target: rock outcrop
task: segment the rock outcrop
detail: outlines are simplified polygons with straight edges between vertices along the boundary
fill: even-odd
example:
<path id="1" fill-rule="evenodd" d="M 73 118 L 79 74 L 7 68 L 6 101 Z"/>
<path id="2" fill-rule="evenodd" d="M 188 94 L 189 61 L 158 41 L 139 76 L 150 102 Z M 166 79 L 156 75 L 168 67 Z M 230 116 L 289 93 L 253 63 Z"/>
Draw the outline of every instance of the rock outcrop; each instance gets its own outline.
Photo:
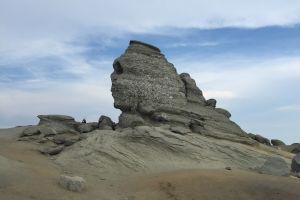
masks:
<path id="1" fill-rule="evenodd" d="M 197 86 L 195 80 L 192 79 L 190 75 L 186 73 L 178 74 L 173 65 L 165 57 L 157 47 L 137 41 L 130 41 L 129 47 L 126 49 L 125 53 L 115 60 L 113 64 L 114 71 L 111 75 L 112 85 L 111 89 L 114 100 L 114 106 L 122 111 L 122 113 L 119 118 L 119 122 L 118 126 L 122 128 L 133 127 L 140 125 L 159 126 L 163 124 L 167 124 L 171 126 L 180 126 L 197 133 L 229 140 L 233 138 L 248 144 L 253 144 L 256 142 L 251 140 L 245 132 L 236 124 L 229 119 L 231 115 L 227 110 L 220 108 L 216 108 L 216 100 L 212 99 L 206 101 L 201 91 Z"/>
<path id="2" fill-rule="evenodd" d="M 38 118 L 40 119 L 39 124 L 35 126 L 31 126 L 25 129 L 21 134 L 19 140 L 30 141 L 34 141 L 43 144 L 39 150 L 42 154 L 51 155 L 55 155 L 60 153 L 66 147 L 70 146 L 84 138 L 83 134 L 91 132 L 97 129 L 106 130 L 114 130 L 114 122 L 110 118 L 105 116 L 101 116 L 99 122 L 85 123 L 87 122 L 76 122 L 74 118 L 69 116 L 61 115 L 39 115 Z"/>

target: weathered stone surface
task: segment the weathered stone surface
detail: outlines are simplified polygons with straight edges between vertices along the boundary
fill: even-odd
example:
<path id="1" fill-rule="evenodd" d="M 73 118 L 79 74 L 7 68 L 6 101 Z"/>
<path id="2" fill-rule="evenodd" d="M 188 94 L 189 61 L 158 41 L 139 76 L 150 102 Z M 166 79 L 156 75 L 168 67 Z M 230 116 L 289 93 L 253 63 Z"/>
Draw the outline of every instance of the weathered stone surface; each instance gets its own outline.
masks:
<path id="1" fill-rule="evenodd" d="M 42 154 L 55 155 L 60 153 L 64 148 L 64 146 L 62 145 L 58 146 L 52 147 L 44 147 L 39 150 Z"/>
<path id="2" fill-rule="evenodd" d="M 78 124 L 77 128 L 76 129 L 81 133 L 87 133 L 97 129 L 98 127 L 98 123 L 92 122 L 94 123 L 84 123 Z"/>
<path id="3" fill-rule="evenodd" d="M 195 81 L 186 72 L 179 75 L 173 65 L 167 61 L 165 57 L 158 48 L 152 46 L 141 42 L 131 41 L 129 46 L 124 53 L 114 61 L 113 65 L 114 71 L 111 75 L 112 85 L 111 89 L 114 100 L 114 106 L 122 111 L 118 126 L 123 128 L 144 125 L 150 125 L 159 126 L 162 124 L 169 124 L 172 126 L 180 126 L 188 129 L 191 128 L 197 132 L 201 129 L 211 133 L 207 135 L 223 135 L 231 134 L 237 137 L 247 137 L 246 133 L 236 124 L 229 120 L 231 114 L 224 109 L 218 108 L 214 109 L 216 101 L 212 100 L 206 101 L 201 91 L 197 86 Z M 202 125 L 195 124 L 194 121 L 201 121 Z"/>
<path id="4" fill-rule="evenodd" d="M 85 189 L 86 185 L 86 181 L 81 177 L 77 176 L 73 176 L 61 175 L 59 179 L 59 182 L 60 186 L 67 190 L 75 192 L 81 192 Z"/>
<path id="5" fill-rule="evenodd" d="M 140 103 L 151 106 L 156 110 L 158 110 L 162 107 L 167 107 L 176 108 L 181 107 L 186 104 L 185 89 L 184 83 L 182 82 L 173 65 L 167 61 L 158 48 L 154 48 L 141 42 L 131 41 L 129 46 L 124 54 L 115 60 L 113 65 L 114 71 L 111 76 L 112 82 L 112 94 L 114 98 L 114 104 L 116 108 L 118 108 L 124 112 L 131 111 L 137 111 L 138 104 Z"/>
<path id="6" fill-rule="evenodd" d="M 115 123 L 108 117 L 103 115 L 99 118 L 98 123 L 98 128 L 104 130 L 102 129 L 109 130 L 113 130 L 115 127 Z"/>
<path id="7" fill-rule="evenodd" d="M 128 113 L 122 113 L 119 117 L 119 126 L 123 128 L 128 127 L 132 127 L 142 125 L 146 124 L 145 123 L 144 119 L 139 115 L 138 114 Z"/>
<path id="8" fill-rule="evenodd" d="M 41 125 L 39 126 L 38 127 L 38 128 L 40 132 L 42 137 L 46 137 L 55 135 L 57 134 L 57 130 L 56 132 L 55 128 L 53 128 L 48 125 Z"/>
<path id="9" fill-rule="evenodd" d="M 73 144 L 81 139 L 80 135 L 68 134 L 59 134 L 61 135 L 57 135 L 53 137 L 52 141 L 57 144 L 60 145 L 62 145 L 69 146 Z"/>
<path id="10" fill-rule="evenodd" d="M 171 131 L 178 134 L 185 135 L 192 132 L 190 131 L 192 130 L 179 126 L 171 126 L 170 128 L 170 132 Z"/>
<path id="11" fill-rule="evenodd" d="M 279 157 L 269 157 L 265 162 L 260 168 L 257 168 L 257 171 L 261 173 L 266 174 L 278 176 L 288 176 L 290 173 L 290 168 L 286 162 L 285 161 L 285 160 Z"/>
<path id="12" fill-rule="evenodd" d="M 77 126 L 77 121 L 76 123 L 73 117 L 62 115 L 39 115 L 38 118 L 40 119 L 39 126 L 43 125 L 49 127 L 50 127 L 56 131 L 59 134 L 73 132 L 77 132 L 76 128 Z"/>
<path id="13" fill-rule="evenodd" d="M 208 99 L 206 102 L 206 106 L 209 106 L 215 108 L 216 107 L 217 101 L 214 99 Z"/>
<path id="14" fill-rule="evenodd" d="M 188 73 L 183 73 L 179 75 L 184 84 L 185 88 L 185 93 L 187 101 L 192 102 L 190 103 L 195 103 L 199 104 L 203 106 L 206 105 L 206 101 L 201 90 L 198 88 L 194 79 L 192 79 Z"/>
<path id="15" fill-rule="evenodd" d="M 295 173 L 299 173 L 300 171 L 300 154 L 296 154 L 293 159 L 292 162 L 291 167 L 291 171 Z"/>
<path id="16" fill-rule="evenodd" d="M 271 142 L 273 146 L 282 146 L 286 144 L 282 141 L 277 139 L 272 139 Z"/>
<path id="17" fill-rule="evenodd" d="M 228 111 L 224 109 L 220 108 L 216 108 L 215 111 L 216 111 L 221 114 L 222 114 L 228 118 L 232 117 L 231 116 L 231 113 Z"/>
<path id="18" fill-rule="evenodd" d="M 36 126 L 32 126 L 27 128 L 26 128 L 20 136 L 21 137 L 31 136 L 35 135 L 39 135 L 40 133 L 40 131 L 38 127 Z"/>

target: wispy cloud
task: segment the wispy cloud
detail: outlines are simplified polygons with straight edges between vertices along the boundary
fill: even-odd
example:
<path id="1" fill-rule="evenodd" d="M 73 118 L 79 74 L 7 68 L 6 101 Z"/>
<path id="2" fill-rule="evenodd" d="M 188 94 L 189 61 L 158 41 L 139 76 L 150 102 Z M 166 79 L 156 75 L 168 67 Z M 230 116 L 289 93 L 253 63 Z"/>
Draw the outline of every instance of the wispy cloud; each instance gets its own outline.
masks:
<path id="1" fill-rule="evenodd" d="M 286 112 L 300 112 L 300 104 L 297 104 L 293 105 L 288 105 L 279 107 L 276 109 L 277 111 Z"/>

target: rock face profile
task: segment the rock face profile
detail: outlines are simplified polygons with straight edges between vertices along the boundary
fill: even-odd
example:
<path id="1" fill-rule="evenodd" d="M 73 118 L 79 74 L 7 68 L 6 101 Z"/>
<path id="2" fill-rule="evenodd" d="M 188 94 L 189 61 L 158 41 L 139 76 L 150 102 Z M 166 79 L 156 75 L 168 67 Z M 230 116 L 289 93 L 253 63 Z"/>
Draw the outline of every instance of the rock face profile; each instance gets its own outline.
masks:
<path id="1" fill-rule="evenodd" d="M 26 127 L 18 140 L 33 141 L 39 145 L 39 151 L 43 154 L 54 156 L 56 163 L 66 171 L 71 170 L 81 175 L 79 169 L 106 177 L 135 172 L 149 172 L 167 170 L 207 168 L 224 168 L 249 170 L 254 169 L 262 173 L 277 175 L 286 175 L 290 169 L 291 157 L 289 153 L 280 151 L 286 147 L 276 140 L 271 141 L 277 148 L 272 147 L 269 140 L 259 135 L 247 134 L 237 124 L 230 120 L 231 115 L 229 111 L 217 107 L 217 100 L 213 99 L 206 100 L 202 92 L 198 87 L 194 79 L 187 73 L 178 74 L 174 66 L 165 57 L 157 47 L 137 41 L 131 41 L 125 52 L 113 62 L 113 72 L 111 76 L 112 85 L 111 90 L 114 101 L 114 106 L 122 111 L 118 123 L 114 123 L 109 117 L 102 115 L 97 122 L 77 122 L 74 118 L 63 115 L 39 115 L 39 125 Z"/>
<path id="2" fill-rule="evenodd" d="M 231 114 L 223 108 L 216 108 L 216 100 L 212 99 L 206 100 L 201 91 L 197 86 L 195 80 L 192 79 L 190 75 L 186 73 L 178 74 L 173 65 L 165 57 L 157 47 L 137 41 L 130 41 L 129 47 L 126 49 L 125 53 L 115 60 L 113 64 L 114 71 L 111 75 L 112 85 L 111 89 L 114 100 L 114 106 L 122 111 L 122 113 L 119 118 L 119 126 L 123 128 L 139 125 L 153 125 L 164 124 L 183 127 L 197 133 L 222 138 L 227 138 L 239 140 L 250 144 L 254 143 L 240 127 L 229 119 Z"/>

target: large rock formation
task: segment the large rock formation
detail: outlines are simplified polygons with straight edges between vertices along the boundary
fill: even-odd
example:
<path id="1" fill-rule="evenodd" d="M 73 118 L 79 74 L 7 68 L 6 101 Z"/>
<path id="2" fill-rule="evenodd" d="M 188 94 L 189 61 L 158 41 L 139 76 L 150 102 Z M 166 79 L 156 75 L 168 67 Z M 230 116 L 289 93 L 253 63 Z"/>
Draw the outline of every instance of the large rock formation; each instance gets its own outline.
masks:
<path id="1" fill-rule="evenodd" d="M 114 106 L 122 111 L 122 113 L 119 118 L 119 126 L 123 128 L 132 127 L 139 125 L 150 125 L 159 126 L 163 124 L 167 124 L 173 127 L 178 126 L 186 128 L 198 133 L 219 138 L 239 141 L 250 144 L 255 143 L 240 127 L 229 119 L 231 115 L 226 109 L 216 108 L 216 100 L 212 99 L 206 101 L 200 89 L 196 86 L 196 82 L 186 72 L 179 75 L 173 65 L 165 57 L 157 47 L 137 41 L 130 41 L 130 44 L 123 55 L 116 59 L 113 64 L 114 71 L 111 75 L 112 85 L 111 89 L 114 100 Z"/>

